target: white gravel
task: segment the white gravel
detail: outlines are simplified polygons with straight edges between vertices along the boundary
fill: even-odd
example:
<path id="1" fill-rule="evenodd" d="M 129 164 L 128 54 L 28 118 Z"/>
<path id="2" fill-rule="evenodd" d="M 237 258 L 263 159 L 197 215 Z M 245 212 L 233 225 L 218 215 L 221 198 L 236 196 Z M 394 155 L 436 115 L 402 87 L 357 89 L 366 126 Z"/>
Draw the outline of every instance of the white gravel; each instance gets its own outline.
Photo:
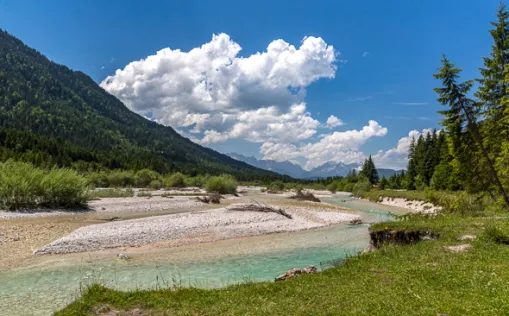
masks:
<path id="1" fill-rule="evenodd" d="M 441 207 L 436 206 L 428 202 L 416 200 L 408 200 L 404 198 L 397 198 L 385 197 L 377 203 L 385 205 L 398 207 L 407 209 L 426 214 L 431 214 L 441 210 Z"/>
<path id="2" fill-rule="evenodd" d="M 150 197 L 139 197 L 117 198 L 102 198 L 88 202 L 89 210 L 68 211 L 55 209 L 55 210 L 48 209 L 38 210 L 16 211 L 0 211 L 0 220 L 10 220 L 26 218 L 34 218 L 52 216 L 74 215 L 86 212 L 108 213 L 115 212 L 153 212 L 176 209 L 187 209 L 199 207 L 206 205 L 196 200 L 195 197 L 187 196 L 175 196 L 169 197 L 154 196 Z"/>
<path id="3" fill-rule="evenodd" d="M 292 215 L 292 220 L 275 213 L 267 213 L 244 211 L 235 211 L 224 208 L 202 211 L 175 214 L 92 225 L 79 228 L 70 234 L 34 251 L 34 254 L 53 254 L 92 251 L 110 248 L 146 245 L 163 241 L 173 241 L 175 246 L 188 242 L 199 242 L 217 240 L 242 236 L 249 236 L 280 232 L 285 232 L 316 228 L 336 223 L 348 222 L 361 218 L 357 215 L 342 213 L 334 210 L 302 207 L 285 207 L 286 212 Z"/>

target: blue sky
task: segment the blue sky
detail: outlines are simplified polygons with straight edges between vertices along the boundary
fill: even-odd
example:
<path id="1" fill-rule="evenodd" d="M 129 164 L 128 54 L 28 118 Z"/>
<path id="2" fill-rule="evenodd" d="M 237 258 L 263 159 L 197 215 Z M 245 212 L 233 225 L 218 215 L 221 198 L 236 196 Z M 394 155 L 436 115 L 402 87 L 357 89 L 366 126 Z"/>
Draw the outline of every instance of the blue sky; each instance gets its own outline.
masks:
<path id="1" fill-rule="evenodd" d="M 410 131 L 414 136 L 426 129 L 439 127 L 438 105 L 432 88 L 438 84 L 432 77 L 443 53 L 464 70 L 463 79 L 477 77 L 482 57 L 490 53 L 491 40 L 488 31 L 499 3 L 498 0 L 468 1 L 444 0 L 410 1 L 406 0 L 374 1 L 317 1 L 302 3 L 291 1 L 116 1 L 46 1 L 0 0 L 0 26 L 55 61 L 86 73 L 135 111 L 171 126 L 198 142 L 223 152 L 235 152 L 279 160 L 290 159 L 310 168 L 330 160 L 350 162 L 363 159 L 367 155 L 376 153 L 379 164 L 386 167 L 405 167 L 404 157 Z M 267 52 L 268 45 L 278 40 L 274 53 L 262 55 L 263 62 L 256 61 L 252 54 Z M 153 55 L 152 64 L 145 63 L 128 70 L 127 65 Z M 204 49 L 193 58 L 188 52 L 207 43 L 213 48 Z M 330 114 L 339 119 L 332 128 L 325 127 Z M 158 50 L 169 48 L 166 55 L 156 55 Z M 207 89 L 198 91 L 197 86 L 209 84 Z M 135 82 L 148 76 L 150 81 Z M 290 95 L 285 85 L 292 85 Z M 212 34 L 221 34 L 213 41 Z"/>

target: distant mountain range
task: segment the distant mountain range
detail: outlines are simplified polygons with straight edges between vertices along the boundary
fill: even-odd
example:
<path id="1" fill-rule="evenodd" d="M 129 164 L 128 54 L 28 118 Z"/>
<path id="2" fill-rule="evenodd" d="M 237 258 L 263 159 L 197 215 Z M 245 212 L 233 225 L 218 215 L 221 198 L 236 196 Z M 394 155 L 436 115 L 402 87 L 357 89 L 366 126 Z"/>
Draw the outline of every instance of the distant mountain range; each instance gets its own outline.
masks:
<path id="1" fill-rule="evenodd" d="M 337 176 L 346 176 L 351 170 L 359 168 L 361 165 L 356 163 L 348 164 L 340 162 L 328 162 L 309 171 L 305 170 L 300 166 L 289 161 L 284 161 L 280 162 L 273 160 L 261 160 L 251 156 L 251 157 L 236 153 L 229 153 L 228 155 L 233 158 L 247 163 L 255 167 L 276 172 L 281 174 L 285 174 L 295 178 L 305 179 L 322 178 Z M 377 169 L 380 177 L 384 176 L 387 178 L 396 173 L 402 172 L 401 170 L 385 169 Z"/>

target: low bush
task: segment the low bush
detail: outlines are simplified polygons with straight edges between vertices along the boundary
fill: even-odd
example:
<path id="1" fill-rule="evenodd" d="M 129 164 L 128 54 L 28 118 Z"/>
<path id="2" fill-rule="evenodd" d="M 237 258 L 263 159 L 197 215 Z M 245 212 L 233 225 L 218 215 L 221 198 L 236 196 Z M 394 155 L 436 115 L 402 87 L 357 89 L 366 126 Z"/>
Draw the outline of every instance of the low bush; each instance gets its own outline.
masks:
<path id="1" fill-rule="evenodd" d="M 335 182 L 330 183 L 327 187 L 327 190 L 333 193 L 335 193 L 337 190 L 337 183 Z"/>
<path id="2" fill-rule="evenodd" d="M 59 169 L 43 170 L 35 167 L 31 164 L 9 160 L 9 161 L 0 164 L 0 208 L 4 209 L 13 210 L 36 208 L 80 208 L 86 206 L 87 196 L 87 180 L 81 176 L 75 171 L 70 169 Z"/>
<path id="3" fill-rule="evenodd" d="M 138 171 L 135 176 L 135 186 L 141 188 L 145 188 L 149 186 L 152 181 L 161 179 L 161 175 L 158 173 L 154 171 L 147 169 L 143 169 L 139 171 Z"/>
<path id="4" fill-rule="evenodd" d="M 185 176 L 181 173 L 177 172 L 177 173 L 170 175 L 167 176 L 164 184 L 166 188 L 181 188 L 186 186 L 186 180 Z"/>
<path id="5" fill-rule="evenodd" d="M 232 176 L 228 175 L 221 176 L 215 176 L 210 178 L 207 182 L 205 187 L 207 192 L 211 193 L 228 194 L 232 194 L 236 193 L 237 186 L 237 182 Z"/>
<path id="6" fill-rule="evenodd" d="M 430 202 L 435 205 L 438 205 L 442 207 L 442 211 L 446 213 L 467 214 L 478 214 L 482 213 L 487 204 L 492 204 L 487 202 L 486 198 L 482 198 L 468 193 L 464 191 L 458 191 L 452 192 L 442 191 L 426 190 L 425 194 L 426 196 L 426 200 Z"/>
<path id="7" fill-rule="evenodd" d="M 482 236 L 486 239 L 497 243 L 509 245 L 509 235 L 505 232 L 500 229 L 500 228 L 493 226 L 488 226 L 484 231 Z"/>
<path id="8" fill-rule="evenodd" d="M 162 187 L 163 186 L 161 181 L 159 180 L 153 180 L 150 184 L 150 188 L 157 190 L 161 189 Z"/>

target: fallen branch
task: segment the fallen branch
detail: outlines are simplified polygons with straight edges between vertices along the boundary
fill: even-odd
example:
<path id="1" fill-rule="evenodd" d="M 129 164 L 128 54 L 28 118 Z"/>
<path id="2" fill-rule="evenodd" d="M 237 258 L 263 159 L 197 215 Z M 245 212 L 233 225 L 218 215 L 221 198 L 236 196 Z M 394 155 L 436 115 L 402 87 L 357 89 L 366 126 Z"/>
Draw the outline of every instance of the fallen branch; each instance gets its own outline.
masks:
<path id="1" fill-rule="evenodd" d="M 292 216 L 282 209 L 273 207 L 266 204 L 265 204 L 252 200 L 250 204 L 236 205 L 230 207 L 227 209 L 234 211 L 244 211 L 259 212 L 263 212 L 267 213 L 270 212 L 278 214 L 283 216 L 289 219 L 292 219 Z"/>

